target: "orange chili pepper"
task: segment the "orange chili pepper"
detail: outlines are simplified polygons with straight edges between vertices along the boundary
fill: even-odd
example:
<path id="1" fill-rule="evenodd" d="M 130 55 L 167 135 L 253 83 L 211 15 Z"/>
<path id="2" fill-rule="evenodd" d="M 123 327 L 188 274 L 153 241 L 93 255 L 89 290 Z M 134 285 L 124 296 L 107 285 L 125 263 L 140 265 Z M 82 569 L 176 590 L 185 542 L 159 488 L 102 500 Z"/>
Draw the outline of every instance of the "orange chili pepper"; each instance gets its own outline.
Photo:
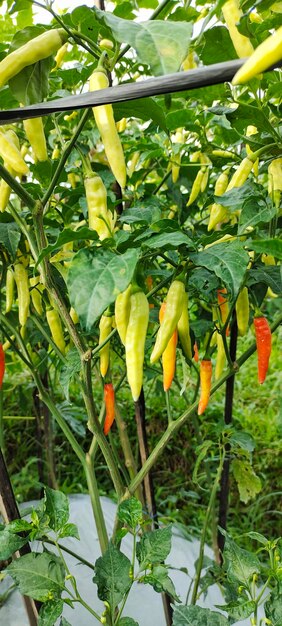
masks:
<path id="1" fill-rule="evenodd" d="M 106 415 L 104 425 L 104 435 L 108 435 L 115 418 L 115 396 L 114 389 L 112 383 L 104 383 L 104 399 L 106 411 Z"/>
<path id="2" fill-rule="evenodd" d="M 174 376 L 175 372 L 176 360 L 176 352 L 178 336 L 177 328 L 173 334 L 167 345 L 167 346 L 162 355 L 163 377 L 163 381 L 164 391 L 168 391 L 170 389 Z M 159 319 L 160 323 L 162 323 L 166 306 L 166 303 L 162 303 L 159 314 Z"/>
<path id="3" fill-rule="evenodd" d="M 196 340 L 193 347 L 194 353 L 193 357 L 195 362 L 198 363 L 199 359 L 199 352 L 197 343 Z"/>
<path id="4" fill-rule="evenodd" d="M 212 369 L 212 364 L 211 360 L 207 359 L 202 359 L 200 366 L 200 398 L 198 408 L 198 415 L 202 415 L 207 407 L 209 400 L 211 387 Z"/>
<path id="5" fill-rule="evenodd" d="M 258 360 L 258 380 L 261 385 L 265 380 L 268 369 L 271 352 L 272 337 L 270 328 L 269 324 L 267 320 L 264 316 L 254 317 L 254 323 L 256 339 Z"/>

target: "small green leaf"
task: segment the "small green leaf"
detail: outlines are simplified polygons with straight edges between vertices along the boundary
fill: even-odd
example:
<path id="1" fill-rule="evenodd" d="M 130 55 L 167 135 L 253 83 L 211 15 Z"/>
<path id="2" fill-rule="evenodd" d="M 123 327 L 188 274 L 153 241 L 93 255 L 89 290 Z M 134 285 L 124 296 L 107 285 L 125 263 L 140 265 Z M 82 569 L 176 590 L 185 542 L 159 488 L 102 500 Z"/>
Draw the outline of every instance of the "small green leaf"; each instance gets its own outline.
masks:
<path id="1" fill-rule="evenodd" d="M 240 496 L 240 500 L 245 503 L 256 496 L 261 490 L 262 486 L 260 478 L 256 475 L 249 461 L 245 459 L 243 460 L 237 459 L 232 460 L 232 469 L 234 477 L 237 483 Z"/>
<path id="2" fill-rule="evenodd" d="M 50 594 L 54 599 L 60 597 L 64 588 L 65 572 L 63 564 L 60 558 L 45 552 L 43 553 L 32 553 L 25 555 L 14 561 L 7 567 L 7 571 L 12 577 L 18 586 L 21 593 L 41 602 L 45 602 L 51 599 Z"/>
<path id="3" fill-rule="evenodd" d="M 124 617 L 119 620 L 119 626 L 139 626 L 139 625 L 136 621 L 129 617 Z"/>
<path id="4" fill-rule="evenodd" d="M 157 565 L 152 568 L 152 571 L 141 579 L 143 583 L 149 584 L 153 587 L 156 592 L 161 593 L 163 592 L 166 593 L 177 602 L 180 602 L 180 600 L 176 593 L 174 585 L 172 581 L 168 575 L 167 567 L 164 565 Z"/>
<path id="5" fill-rule="evenodd" d="M 60 538 L 67 537 L 73 537 L 79 540 L 80 539 L 79 534 L 78 528 L 77 528 L 76 524 L 72 523 L 68 523 L 63 526 L 62 527 L 59 532 L 59 536 Z"/>
<path id="6" fill-rule="evenodd" d="M 54 626 L 55 622 L 60 616 L 63 610 L 63 600 L 55 600 L 57 601 L 52 601 L 44 603 L 40 610 L 39 615 L 38 622 L 38 626 Z"/>
<path id="7" fill-rule="evenodd" d="M 227 28 L 222 26 L 216 26 L 209 29 L 203 34 L 201 45 L 201 49 L 199 53 L 201 59 L 205 65 L 216 63 L 225 62 L 227 58 L 228 60 L 237 59 L 237 55 L 233 45 Z"/>
<path id="8" fill-rule="evenodd" d="M 8 559 L 18 550 L 27 543 L 28 539 L 20 537 L 17 535 L 10 532 L 8 527 L 4 527 L 4 529 L 0 530 L 0 560 L 4 561 Z"/>
<path id="9" fill-rule="evenodd" d="M 114 104 L 113 107 L 115 115 L 115 118 L 121 119 L 123 117 L 129 118 L 131 117 L 141 119 L 144 121 L 152 120 L 155 124 L 165 131 L 167 130 L 166 124 L 166 120 L 163 108 L 156 102 L 154 98 L 142 98 L 142 100 L 132 100 L 127 102 L 119 103 Z"/>
<path id="10" fill-rule="evenodd" d="M 225 533 L 224 562 L 227 568 L 227 577 L 231 582 L 235 581 L 237 583 L 247 585 L 254 574 L 260 572 L 260 563 L 257 556 L 241 548 L 231 539 Z"/>
<path id="11" fill-rule="evenodd" d="M 146 243 L 146 247 L 152 248 L 153 249 L 162 248 L 164 247 L 168 249 L 172 249 L 184 244 L 188 246 L 192 246 L 192 241 L 188 236 L 183 233 L 179 231 L 173 231 L 175 232 L 162 233 L 155 235 L 149 239 Z"/>
<path id="12" fill-rule="evenodd" d="M 129 249 L 123 254 L 118 255 L 113 252 L 109 251 L 98 250 L 94 251 L 84 249 L 76 254 L 71 264 L 67 279 L 67 283 L 71 302 L 79 317 L 81 322 L 85 327 L 87 331 L 91 330 L 95 322 L 110 304 L 114 302 L 118 294 L 126 289 L 131 280 L 138 260 L 139 254 L 138 250 L 134 249 Z"/>
<path id="13" fill-rule="evenodd" d="M 134 529 L 141 524 L 143 519 L 142 512 L 142 506 L 141 502 L 136 499 L 135 497 L 131 497 L 131 498 L 120 503 L 117 514 L 119 519 L 122 523 L 127 524 L 130 528 Z"/>
<path id="14" fill-rule="evenodd" d="M 53 252 L 58 250 L 65 244 L 73 241 L 88 240 L 92 240 L 97 241 L 98 237 L 97 232 L 84 226 L 74 231 L 71 229 L 64 229 L 59 235 L 54 244 L 50 244 L 43 249 L 40 254 L 37 261 L 37 265 L 42 262 L 45 257 Z"/>
<path id="15" fill-rule="evenodd" d="M 281 294 L 282 290 L 282 285 L 281 266 L 266 266 L 264 267 L 260 267 L 250 270 L 248 285 L 256 285 L 259 283 L 264 283 L 269 287 L 277 294 Z"/>
<path id="16" fill-rule="evenodd" d="M 0 244 L 2 244 L 10 255 L 14 258 L 16 254 L 21 236 L 21 234 L 17 225 L 15 222 L 3 222 L 6 218 L 6 214 L 0 214 Z"/>
<path id="17" fill-rule="evenodd" d="M 100 600 L 109 602 L 112 609 L 116 607 L 128 591 L 132 583 L 130 576 L 131 564 L 129 559 L 114 545 L 110 543 L 107 550 L 102 556 L 98 558 L 95 564 L 95 575 L 92 581 L 98 585 L 98 596 Z"/>
<path id="18" fill-rule="evenodd" d="M 234 431 L 231 436 L 230 441 L 231 445 L 234 447 L 238 447 L 249 452 L 252 452 L 255 448 L 255 441 L 253 437 L 248 433 L 243 431 Z"/>
<path id="19" fill-rule="evenodd" d="M 173 617 L 173 621 L 172 626 L 228 626 L 229 622 L 226 617 L 221 614 L 217 612 L 212 611 L 209 609 L 205 609 L 198 606 L 188 606 L 182 605 L 174 608 Z"/>
<path id="20" fill-rule="evenodd" d="M 60 375 L 60 383 L 64 391 L 67 400 L 69 401 L 69 387 L 70 383 L 74 376 L 75 376 L 80 372 L 81 368 L 81 359 L 77 349 L 73 347 L 68 352 L 66 358 L 66 364 L 63 365 Z"/>
<path id="21" fill-rule="evenodd" d="M 146 568 L 148 564 L 164 562 L 171 550 L 171 544 L 172 530 L 170 526 L 169 527 L 154 530 L 143 534 L 136 548 L 136 554 L 141 570 Z"/>
<path id="22" fill-rule="evenodd" d="M 264 606 L 265 612 L 266 617 L 271 620 L 271 626 L 282 626 L 282 586 L 281 581 L 277 586 L 271 593 L 269 597 Z"/>
<path id="23" fill-rule="evenodd" d="M 270 221 L 276 214 L 276 210 L 274 206 L 267 202 L 263 199 L 258 199 L 254 197 L 251 197 L 244 202 L 241 213 L 239 218 L 238 233 L 240 235 L 247 231 L 250 227 L 254 228 L 253 227 L 261 223 L 266 223 Z"/>
<path id="24" fill-rule="evenodd" d="M 56 531 L 60 530 L 62 526 L 64 526 L 68 520 L 69 516 L 69 504 L 68 497 L 63 493 L 59 491 L 54 490 L 48 487 L 45 487 L 45 494 L 44 505 L 45 511 L 49 518 L 49 524 L 52 529 Z"/>

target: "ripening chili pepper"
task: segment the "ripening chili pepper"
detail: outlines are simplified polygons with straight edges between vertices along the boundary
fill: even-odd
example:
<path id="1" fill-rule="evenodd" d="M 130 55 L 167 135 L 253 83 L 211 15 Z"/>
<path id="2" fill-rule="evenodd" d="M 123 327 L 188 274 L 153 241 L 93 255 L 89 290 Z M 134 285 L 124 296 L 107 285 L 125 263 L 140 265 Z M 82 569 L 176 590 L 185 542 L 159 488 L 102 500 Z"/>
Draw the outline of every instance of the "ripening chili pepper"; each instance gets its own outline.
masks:
<path id="1" fill-rule="evenodd" d="M 238 0 L 227 0 L 221 8 L 225 22 L 228 28 L 229 33 L 234 47 L 239 58 L 243 58 L 249 56 L 253 53 L 253 47 L 249 39 L 245 36 L 240 33 L 237 26 L 243 14 Z"/>
<path id="2" fill-rule="evenodd" d="M 5 372 L 5 351 L 4 351 L 2 343 L 0 343 L 0 390 L 2 387 L 2 385 Z"/>
<path id="3" fill-rule="evenodd" d="M 271 330 L 269 324 L 267 320 L 264 316 L 254 317 L 254 323 L 256 340 L 258 361 L 258 380 L 261 385 L 265 380 L 268 369 L 271 352 L 271 348 L 272 340 Z"/>
<path id="4" fill-rule="evenodd" d="M 23 121 L 24 129 L 28 140 L 32 148 L 33 153 L 36 159 L 41 162 L 46 161 L 48 158 L 47 148 L 42 117 L 28 119 Z"/>
<path id="5" fill-rule="evenodd" d="M 248 289 L 247 287 L 243 287 L 238 296 L 236 303 L 236 312 L 238 332 L 239 336 L 244 336 L 248 330 L 249 320 L 249 304 Z"/>
<path id="6" fill-rule="evenodd" d="M 192 186 L 188 201 L 186 205 L 187 207 L 191 205 L 197 198 L 201 190 L 202 181 L 203 181 L 206 172 L 206 168 L 202 167 L 198 172 Z"/>
<path id="7" fill-rule="evenodd" d="M 181 151 L 180 149 L 176 152 L 178 153 L 173 154 L 172 161 L 172 183 L 176 183 L 179 177 L 180 166 L 181 162 Z M 183 135 L 183 129 L 178 129 L 175 134 L 174 139 L 174 143 L 177 144 L 183 144 L 184 140 Z"/>
<path id="8" fill-rule="evenodd" d="M 51 332 L 51 335 L 55 344 L 64 356 L 65 353 L 65 342 L 62 325 L 61 320 L 59 314 L 56 309 L 51 309 L 46 311 L 46 317 L 49 328 Z"/>
<path id="9" fill-rule="evenodd" d="M 141 392 L 143 381 L 143 369 L 145 342 L 149 317 L 149 306 L 148 301 L 144 293 L 136 286 L 132 288 L 130 299 L 130 312 L 126 335 L 125 345 L 126 357 L 127 377 L 134 401 L 137 401 Z"/>
<path id="10" fill-rule="evenodd" d="M 215 380 L 219 379 L 223 371 L 225 364 L 226 360 L 226 356 L 222 335 L 219 333 L 217 333 L 217 354 L 215 368 Z"/>
<path id="11" fill-rule="evenodd" d="M 168 391 L 170 388 L 174 377 L 176 364 L 176 352 L 178 335 L 177 330 L 175 330 L 166 347 L 162 355 L 163 379 L 163 383 L 164 391 Z M 159 313 L 159 318 L 160 324 L 162 324 L 166 307 L 165 301 L 161 306 Z"/>
<path id="12" fill-rule="evenodd" d="M 88 216 L 89 228 L 95 230 L 101 240 L 111 237 L 114 229 L 115 219 L 107 207 L 107 191 L 101 178 L 93 172 L 93 175 L 84 179 L 84 183 L 88 210 Z"/>
<path id="13" fill-rule="evenodd" d="M 115 321 L 117 330 L 123 345 L 125 345 L 126 335 L 129 320 L 130 310 L 131 283 L 124 292 L 120 293 L 117 297 L 115 304 Z"/>
<path id="14" fill-rule="evenodd" d="M 205 164 L 207 167 L 205 169 L 204 175 L 201 181 L 201 184 L 200 189 L 202 193 L 204 192 L 207 186 L 209 177 L 209 166 L 213 165 L 212 164 L 209 158 L 206 154 L 201 153 L 200 156 L 200 161 L 204 167 Z"/>
<path id="15" fill-rule="evenodd" d="M 256 48 L 249 58 L 238 71 L 233 78 L 232 83 L 234 85 L 242 84 L 248 81 L 270 67 L 277 62 L 281 60 L 282 56 L 282 25 L 275 33 L 271 35 Z"/>
<path id="16" fill-rule="evenodd" d="M 104 398 L 106 413 L 104 425 L 104 433 L 107 437 L 115 418 L 115 396 L 114 389 L 112 383 L 104 383 Z"/>
<path id="17" fill-rule="evenodd" d="M 243 159 L 231 178 L 226 190 L 227 192 L 236 187 L 243 186 L 247 179 L 253 167 L 254 163 L 257 159 L 253 152 Z"/>
<path id="18" fill-rule="evenodd" d="M 40 277 L 38 276 L 34 276 L 30 278 L 31 293 L 30 291 L 31 299 L 32 303 L 35 310 L 38 314 L 40 316 L 43 314 L 42 299 L 41 293 L 44 288 L 44 287 L 40 282 Z"/>
<path id="19" fill-rule="evenodd" d="M 195 362 L 198 363 L 199 361 L 199 354 L 198 345 L 196 341 L 195 342 L 193 348 L 194 352 L 193 357 Z"/>
<path id="20" fill-rule="evenodd" d="M 122 145 L 117 131 L 113 113 L 113 109 L 111 104 L 95 107 L 94 106 L 93 112 L 96 123 L 99 130 L 109 164 L 114 176 L 121 187 L 124 188 L 126 184 L 126 167 Z M 100 69 L 93 72 L 90 78 L 89 87 L 90 91 L 93 91 L 106 88 L 109 86 L 109 82 L 105 72 Z"/>
<path id="21" fill-rule="evenodd" d="M 211 386 L 212 372 L 212 364 L 211 360 L 207 359 L 203 359 L 200 364 L 200 398 L 198 406 L 198 415 L 202 415 L 207 407 L 209 402 Z"/>
<path id="22" fill-rule="evenodd" d="M 184 283 L 180 280 L 177 279 L 172 282 L 168 291 L 166 302 L 166 308 L 163 321 L 158 331 L 154 348 L 151 357 L 151 363 L 155 363 L 159 360 L 176 328 L 179 320 L 182 315 L 185 291 Z"/>
<path id="23" fill-rule="evenodd" d="M 11 311 L 14 300 L 14 284 L 15 282 L 14 273 L 11 267 L 7 268 L 6 279 L 6 305 L 5 312 L 7 313 Z"/>
<path id="24" fill-rule="evenodd" d="M 28 275 L 27 270 L 22 263 L 18 262 L 14 266 L 14 273 L 15 279 L 18 295 L 18 308 L 19 322 L 22 327 L 24 327 L 26 323 L 29 313 L 30 296 L 29 289 Z"/>
<path id="25" fill-rule="evenodd" d="M 66 40 L 68 36 L 64 29 L 48 29 L 43 33 L 27 42 L 6 56 L 0 63 L 0 87 L 6 84 L 10 79 L 18 74 L 24 68 L 50 56 L 58 50 Z"/>
<path id="26" fill-rule="evenodd" d="M 29 168 L 22 157 L 21 152 L 12 140 L 11 135 L 4 131 L 0 127 L 0 154 L 5 162 L 13 169 L 16 173 L 25 175 L 29 172 Z"/>
<path id="27" fill-rule="evenodd" d="M 183 306 L 182 313 L 177 325 L 178 334 L 182 348 L 184 354 L 188 360 L 192 360 L 192 350 L 190 334 L 189 318 L 188 309 L 188 294 L 189 293 L 185 292 L 183 300 Z"/>
<path id="28" fill-rule="evenodd" d="M 107 315 L 103 314 L 101 317 L 99 325 L 99 345 L 103 343 L 108 337 L 111 332 L 112 328 L 112 316 Z M 109 367 L 110 357 L 110 342 L 108 341 L 100 351 L 99 355 L 100 357 L 100 372 L 102 377 L 105 377 Z"/>
<path id="29" fill-rule="evenodd" d="M 224 288 L 218 289 L 217 292 L 217 297 L 220 314 L 221 321 L 222 325 L 225 325 L 227 319 L 229 314 L 229 308 L 227 296 L 227 290 L 224 286 Z M 226 336 L 228 336 L 230 331 L 229 326 L 228 326 L 226 330 Z"/>

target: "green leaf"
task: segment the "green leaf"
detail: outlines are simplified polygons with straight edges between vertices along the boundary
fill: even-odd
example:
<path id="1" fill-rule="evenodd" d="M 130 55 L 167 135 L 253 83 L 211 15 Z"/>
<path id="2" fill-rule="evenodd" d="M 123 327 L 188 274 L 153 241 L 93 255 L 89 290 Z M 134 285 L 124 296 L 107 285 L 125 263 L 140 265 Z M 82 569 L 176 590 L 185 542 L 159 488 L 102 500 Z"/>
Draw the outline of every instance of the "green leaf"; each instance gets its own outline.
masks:
<path id="1" fill-rule="evenodd" d="M 45 487 L 44 509 L 49 518 L 49 525 L 53 530 L 57 531 L 61 529 L 61 527 L 65 525 L 68 520 L 69 516 L 69 504 L 68 497 L 63 493 L 59 491 L 54 490 L 48 487 Z"/>
<path id="2" fill-rule="evenodd" d="M 198 606 L 188 606 L 182 605 L 175 608 L 173 614 L 173 621 L 172 626 L 228 626 L 229 622 L 226 617 L 219 613 L 206 609 L 202 608 Z"/>
<path id="3" fill-rule="evenodd" d="M 257 185 L 248 180 L 245 184 L 239 187 L 236 187 L 225 193 L 221 196 L 214 196 L 216 202 L 220 202 L 220 204 L 228 208 L 233 211 L 241 209 L 245 202 L 251 199 L 255 199 L 256 201 L 260 199 L 264 200 L 264 196 L 260 193 L 259 193 Z"/>
<path id="4" fill-rule="evenodd" d="M 193 245 L 191 239 L 186 235 L 180 231 L 173 231 L 175 232 L 161 233 L 153 236 L 145 243 L 146 247 L 152 248 L 153 249 L 162 248 L 164 247 L 168 249 L 172 249 L 184 244 L 189 246 Z"/>
<path id="5" fill-rule="evenodd" d="M 149 66 L 154 76 L 177 72 L 188 53 L 191 35 L 192 35 L 192 24 L 188 22 L 177 22 L 157 20 L 139 23 L 121 19 L 110 13 L 95 9 L 96 15 L 110 27 L 116 39 L 121 43 L 126 43 L 133 47 L 136 51 L 140 62 Z"/>
<path id="6" fill-rule="evenodd" d="M 251 245 L 251 249 L 259 253 L 263 253 L 267 254 L 272 255 L 278 260 L 282 260 L 282 241 L 277 238 L 277 239 L 258 240 L 252 241 Z"/>
<path id="7" fill-rule="evenodd" d="M 238 447 L 249 452 L 252 452 L 255 448 L 255 441 L 251 435 L 250 434 L 243 431 L 234 431 L 231 436 L 230 440 L 230 444 L 234 447 Z"/>
<path id="8" fill-rule="evenodd" d="M 256 496 L 261 490 L 262 486 L 260 478 L 256 475 L 249 461 L 247 460 L 234 459 L 232 462 L 232 469 L 235 480 L 236 480 L 240 496 L 240 500 L 245 503 Z"/>
<path id="9" fill-rule="evenodd" d="M 127 209 L 121 217 L 120 222 L 129 224 L 142 223 L 151 224 L 160 220 L 161 216 L 161 209 L 160 204 L 158 200 L 150 197 L 149 201 L 137 202 L 134 206 Z"/>
<path id="10" fill-rule="evenodd" d="M 17 536 L 19 535 L 14 534 L 10 531 L 8 527 L 4 527 L 4 529 L 0 530 L 0 562 L 8 559 L 18 550 L 27 543 L 28 539 Z"/>
<path id="11" fill-rule="evenodd" d="M 26 66 L 25 68 L 9 81 L 9 85 L 12 92 L 18 102 L 28 105 L 43 101 L 47 97 L 49 90 L 49 75 L 53 62 L 53 58 L 49 57 L 34 64 Z M 14 50 L 46 31 L 43 26 L 30 26 L 16 33 L 12 41 L 10 51 Z"/>
<path id="12" fill-rule="evenodd" d="M 55 622 L 60 616 L 63 610 L 63 601 L 61 600 L 46 602 L 40 609 L 38 622 L 38 626 L 54 626 Z"/>
<path id="13" fill-rule="evenodd" d="M 81 359 L 77 349 L 73 347 L 68 352 L 66 358 L 66 364 L 63 365 L 60 375 L 60 383 L 64 391 L 67 400 L 69 401 L 69 386 L 72 378 L 80 372 L 81 368 Z"/>
<path id="14" fill-rule="evenodd" d="M 250 531 L 245 535 L 257 541 L 263 545 L 266 546 L 269 542 L 267 538 L 262 535 L 262 534 L 255 531 Z"/>
<path id="15" fill-rule="evenodd" d="M 249 617 L 254 611 L 256 607 L 256 603 L 254 601 L 250 600 L 246 597 L 239 600 L 231 602 L 225 605 L 214 605 L 218 608 L 228 613 L 228 616 L 237 621 L 245 619 Z"/>
<path id="16" fill-rule="evenodd" d="M 116 119 L 120 119 L 125 116 L 127 119 L 131 117 L 140 119 L 144 121 L 151 120 L 158 126 L 165 131 L 167 130 L 165 114 L 163 108 L 152 98 L 143 98 L 140 100 L 133 100 L 126 102 L 113 104 L 113 108 Z"/>
<path id="17" fill-rule="evenodd" d="M 80 539 L 79 534 L 78 528 L 77 528 L 76 524 L 72 523 L 68 523 L 63 526 L 62 527 L 59 532 L 59 536 L 60 538 L 69 537 L 73 537 L 79 540 Z"/>
<path id="18" fill-rule="evenodd" d="M 282 587 L 281 583 L 274 589 L 270 595 L 269 599 L 265 602 L 264 606 L 265 612 L 266 617 L 271 620 L 271 626 L 282 626 Z"/>
<path id="19" fill-rule="evenodd" d="M 84 249 L 77 253 L 72 261 L 67 279 L 67 285 L 69 290 L 70 300 L 86 330 L 90 331 L 96 321 L 110 304 L 114 302 L 118 294 L 126 289 L 131 280 L 138 260 L 139 254 L 138 250 L 134 249 L 129 249 L 123 254 L 118 255 L 110 251 L 97 250 L 93 251 Z"/>
<path id="20" fill-rule="evenodd" d="M 120 503 L 117 514 L 119 519 L 122 523 L 127 524 L 130 528 L 134 529 L 141 524 L 143 519 L 142 512 L 142 506 L 141 502 L 134 497 L 129 498 Z"/>
<path id="21" fill-rule="evenodd" d="M 281 294 L 282 290 L 281 266 L 266 266 L 253 269 L 250 272 L 248 281 L 248 285 L 256 285 L 259 283 L 264 283 L 273 290 L 276 294 Z"/>
<path id="22" fill-rule="evenodd" d="M 201 46 L 204 45 L 199 53 L 201 59 L 205 65 L 207 65 L 215 63 L 226 62 L 226 59 L 230 60 L 238 58 L 233 45 L 227 28 L 222 26 L 215 26 L 215 27 L 208 29 L 203 35 Z"/>
<path id="23" fill-rule="evenodd" d="M 164 561 L 170 553 L 172 532 L 171 526 L 168 527 L 147 532 L 142 536 L 136 547 L 136 554 L 141 570 L 145 569 L 149 564 L 160 563 Z"/>
<path id="24" fill-rule="evenodd" d="M 196 452 L 196 462 L 193 471 L 192 478 L 192 482 L 197 483 L 198 477 L 198 472 L 200 465 L 205 458 L 206 458 L 208 450 L 213 444 L 211 440 L 205 440 L 201 445 L 197 447 Z"/>
<path id="25" fill-rule="evenodd" d="M 119 626 L 139 626 L 139 625 L 136 621 L 129 617 L 124 617 L 119 620 Z"/>
<path id="26" fill-rule="evenodd" d="M 167 114 L 166 119 L 166 123 L 169 130 L 173 131 L 181 127 L 188 127 L 190 131 L 196 130 L 194 131 L 197 132 L 197 126 L 195 123 L 195 116 L 193 110 L 184 108 L 186 101 L 182 100 L 183 108 L 172 111 Z"/>
<path id="27" fill-rule="evenodd" d="M 232 297 L 236 296 L 239 290 L 245 275 L 246 270 L 249 262 L 249 257 L 247 253 L 244 249 L 242 243 L 238 241 L 229 241 L 231 242 L 219 243 L 214 245 L 196 254 L 191 252 L 190 257 L 196 265 L 203 266 L 212 271 L 222 280 L 231 292 Z"/>
<path id="28" fill-rule="evenodd" d="M 260 569 L 260 563 L 257 556 L 241 548 L 225 533 L 224 561 L 227 569 L 227 576 L 230 581 L 245 585 L 247 585 L 249 581 L 255 573 L 259 573 Z"/>
<path id="29" fill-rule="evenodd" d="M 243 234 L 248 228 L 253 227 L 261 223 L 266 223 L 270 221 L 276 214 L 276 210 L 274 206 L 264 200 L 258 199 L 254 197 L 250 197 L 249 199 L 245 201 L 242 207 L 242 210 L 240 214 L 238 228 L 238 235 Z"/>
<path id="30" fill-rule="evenodd" d="M 1 220 L 5 218 L 5 214 L 0 215 L 0 244 L 2 244 L 10 255 L 14 258 L 16 254 L 21 236 L 21 234 L 16 223 L 14 222 L 5 222 Z"/>
<path id="31" fill-rule="evenodd" d="M 62 617 L 60 622 L 60 626 L 71 626 L 71 625 L 66 618 Z"/>
<path id="32" fill-rule="evenodd" d="M 172 581 L 168 575 L 167 567 L 164 565 L 157 565 L 152 568 L 151 573 L 146 575 L 141 579 L 143 583 L 149 584 L 153 587 L 156 592 L 161 593 L 163 592 L 166 593 L 177 602 L 180 602 L 180 600 L 176 593 L 174 585 Z"/>
<path id="33" fill-rule="evenodd" d="M 60 597 L 64 588 L 65 572 L 63 564 L 60 558 L 54 555 L 45 552 L 43 553 L 31 553 L 19 558 L 14 561 L 7 567 L 7 571 L 11 576 L 19 587 L 21 594 L 29 596 L 38 601 L 45 602 L 50 599 L 50 593 L 55 598 Z"/>
<path id="34" fill-rule="evenodd" d="M 84 226 L 74 231 L 71 229 L 64 229 L 59 235 L 55 243 L 49 245 L 41 251 L 37 261 L 37 265 L 42 262 L 45 257 L 55 251 L 60 249 L 63 245 L 72 241 L 88 240 L 92 240 L 97 241 L 98 237 L 97 232 Z"/>
<path id="35" fill-rule="evenodd" d="M 114 545 L 111 542 L 103 556 L 98 558 L 95 564 L 95 575 L 92 581 L 98 585 L 98 596 L 100 600 L 109 602 L 112 609 L 113 609 L 117 606 L 129 589 L 132 583 L 130 576 L 131 564 L 129 559 Z"/>

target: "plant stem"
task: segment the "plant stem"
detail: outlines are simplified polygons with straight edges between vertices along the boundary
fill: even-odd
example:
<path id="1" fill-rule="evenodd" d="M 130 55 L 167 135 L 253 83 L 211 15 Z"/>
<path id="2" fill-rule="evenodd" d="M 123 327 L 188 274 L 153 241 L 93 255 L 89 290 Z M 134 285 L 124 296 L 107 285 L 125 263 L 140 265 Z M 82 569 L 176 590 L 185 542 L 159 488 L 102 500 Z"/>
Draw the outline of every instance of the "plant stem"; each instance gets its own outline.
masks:
<path id="1" fill-rule="evenodd" d="M 75 558 L 80 562 L 92 570 L 96 570 L 95 569 L 94 565 L 76 553 L 74 551 L 59 543 L 58 544 L 58 545 L 62 551 L 64 551 L 69 554 Z M 57 545 L 57 542 L 50 538 L 44 538 L 44 543 L 48 543 L 52 545 Z"/>
<path id="2" fill-rule="evenodd" d="M 225 457 L 225 450 L 223 450 L 221 455 L 220 462 L 218 468 L 216 477 L 211 491 L 209 502 L 205 517 L 203 529 L 201 534 L 199 554 L 197 564 L 196 571 L 196 575 L 192 593 L 191 604 L 196 605 L 199 584 L 203 565 L 204 554 L 204 550 L 207 530 L 211 512 L 214 506 L 215 498 L 222 471 L 222 469 Z"/>
<path id="3" fill-rule="evenodd" d="M 0 177 L 4 179 L 5 181 L 29 209 L 33 210 L 36 204 L 36 201 L 23 187 L 6 169 L 0 162 Z"/>
<path id="4" fill-rule="evenodd" d="M 90 498 L 97 531 L 99 541 L 102 554 L 105 552 L 108 546 L 108 536 L 101 504 L 95 473 L 92 461 L 90 455 L 86 454 L 85 472 L 87 481 Z"/>

